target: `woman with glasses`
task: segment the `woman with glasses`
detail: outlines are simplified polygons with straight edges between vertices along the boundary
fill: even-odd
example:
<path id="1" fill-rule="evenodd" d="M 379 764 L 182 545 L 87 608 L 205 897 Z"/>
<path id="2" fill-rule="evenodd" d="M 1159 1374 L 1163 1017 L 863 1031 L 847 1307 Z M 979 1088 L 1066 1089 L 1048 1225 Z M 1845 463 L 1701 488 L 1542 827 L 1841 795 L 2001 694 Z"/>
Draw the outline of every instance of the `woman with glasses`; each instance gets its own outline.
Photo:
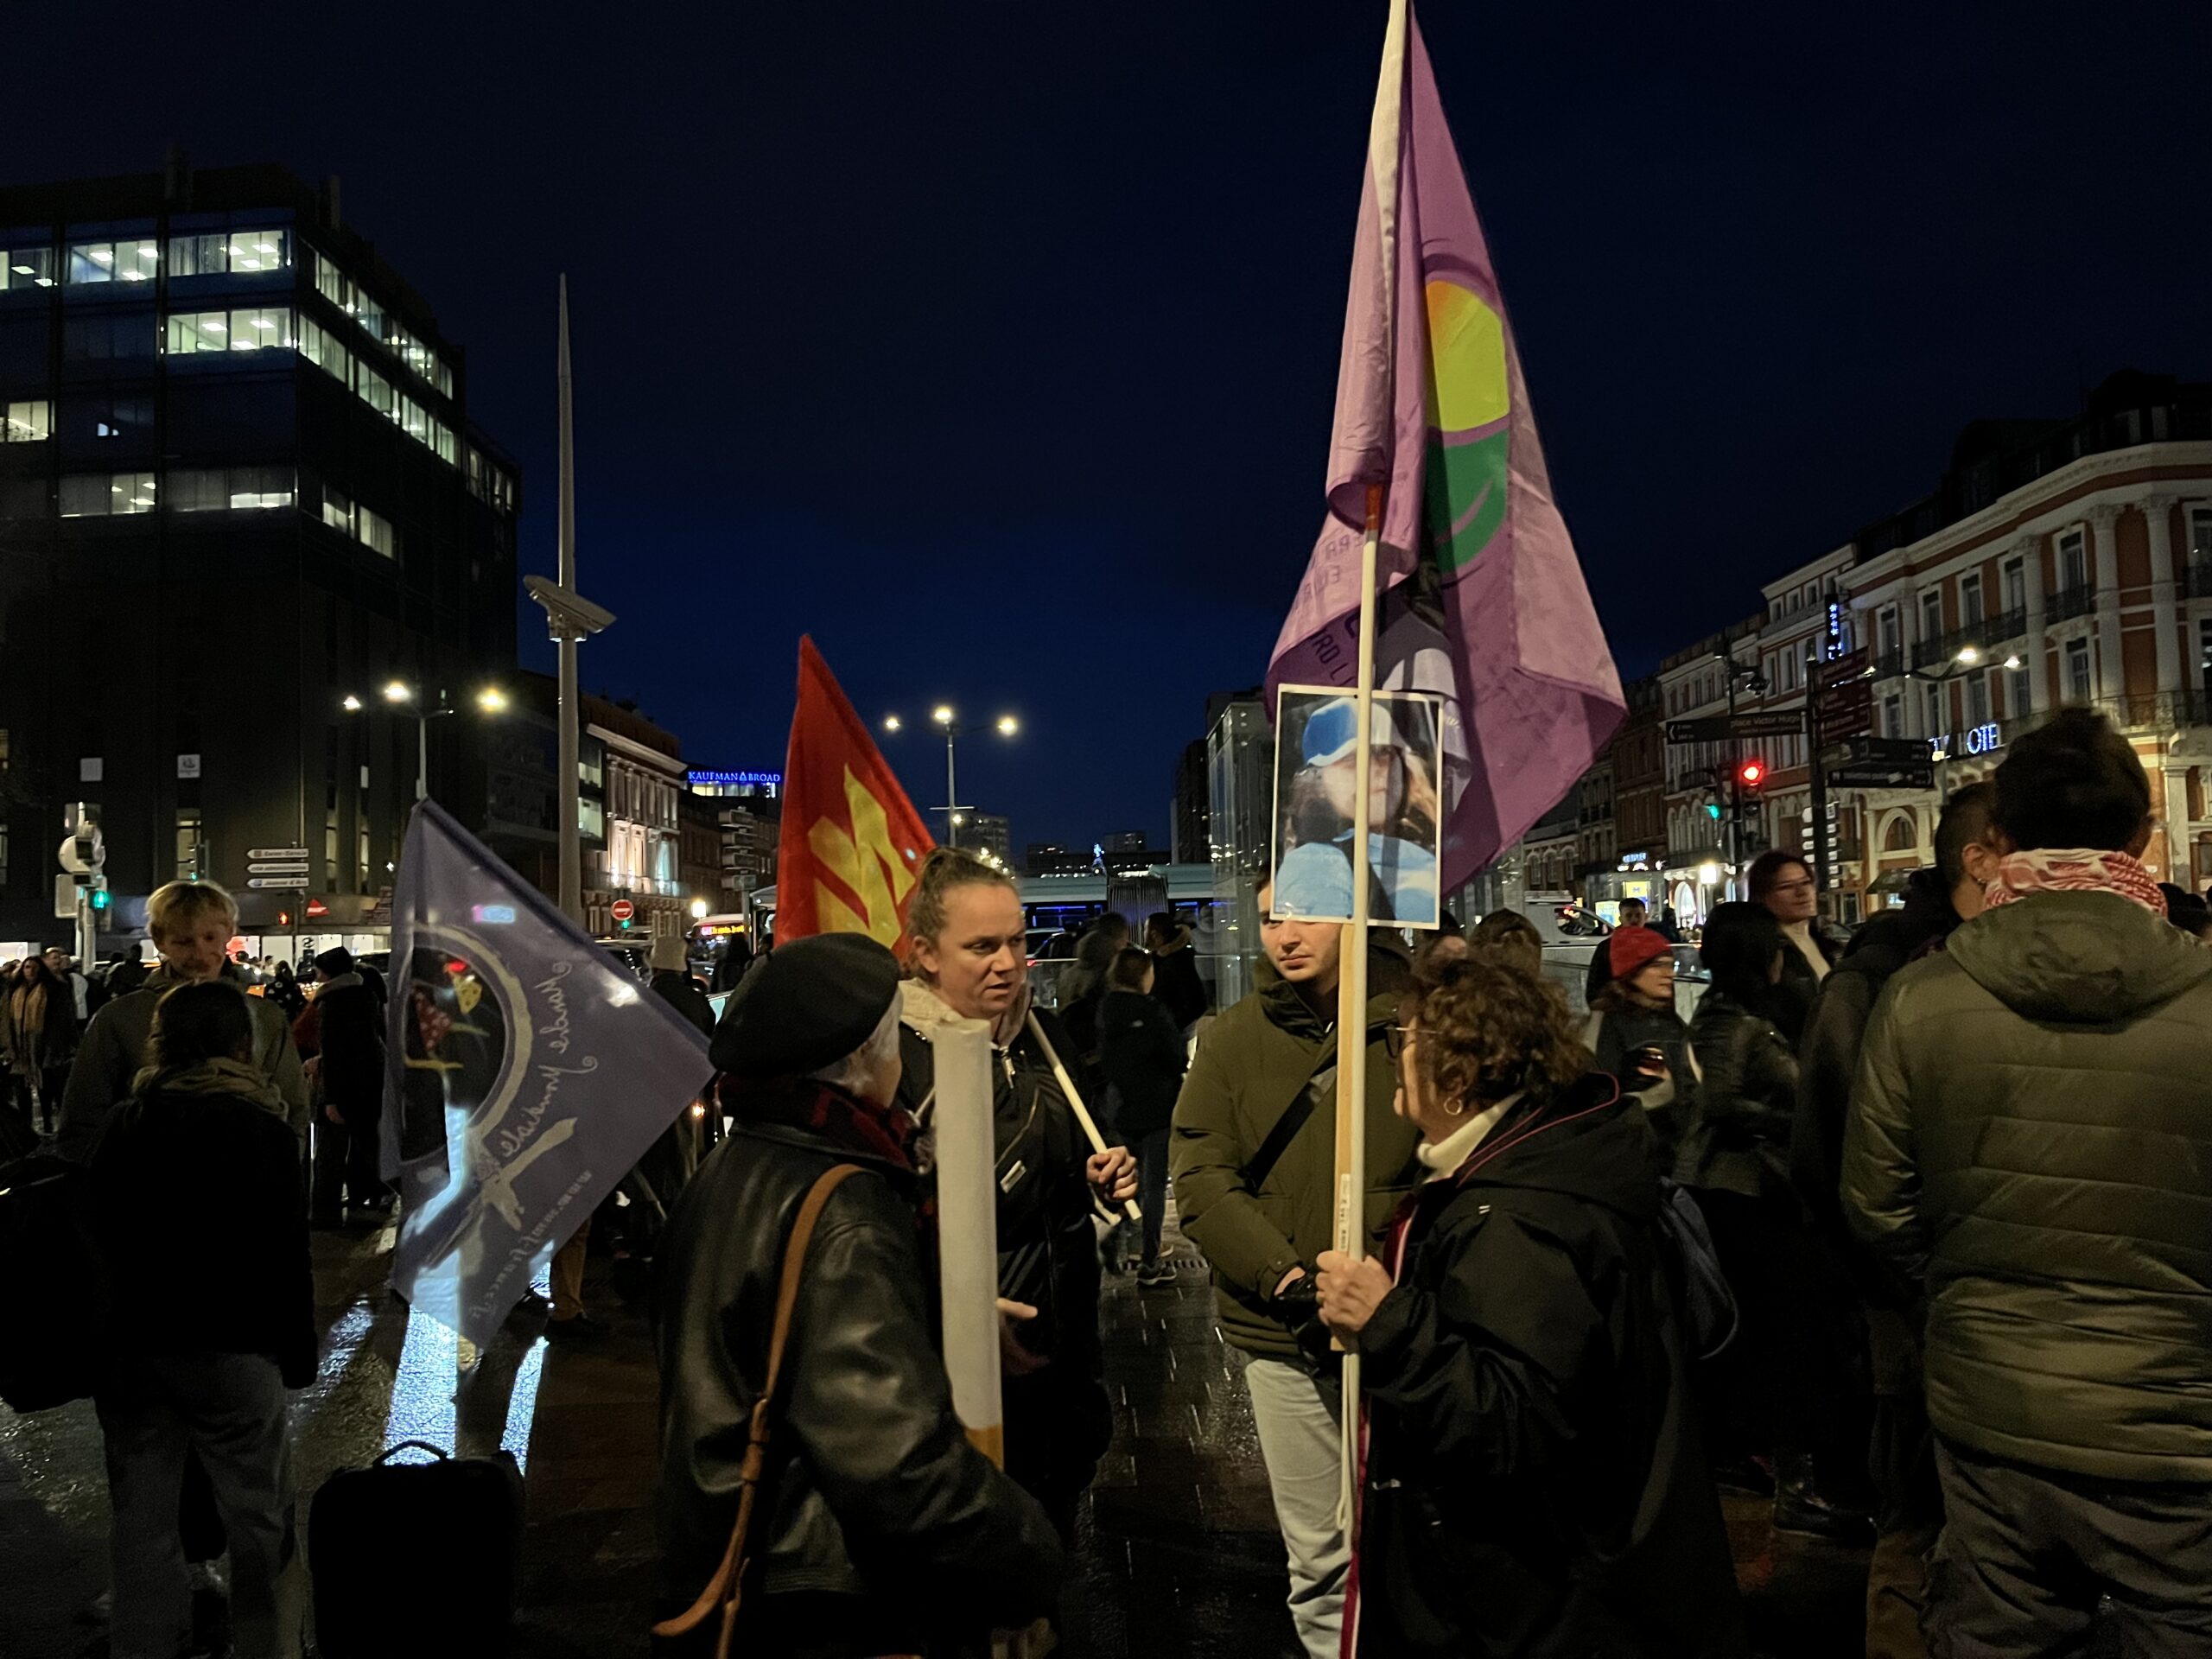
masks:
<path id="1" fill-rule="evenodd" d="M 1403 1001 L 1391 1039 L 1400 1084 L 1395 1109 L 1419 1129 L 1427 1179 L 1397 1211 L 1380 1258 L 1320 1257 L 1319 1314 L 1332 1332 L 1363 1357 L 1369 1439 L 1354 1598 L 1361 1656 L 1636 1654 L 1649 1659 L 1739 1655 L 1746 1651 L 1727 1543 L 1687 1397 L 1686 1334 L 1658 1229 L 1660 1151 L 1642 1112 L 1587 1058 L 1560 990 L 1547 981 L 1480 954 L 1430 974 Z"/>
<path id="2" fill-rule="evenodd" d="M 1777 848 L 1761 855 L 1747 872 L 1751 900 L 1763 907 L 1777 921 L 1786 947 L 1773 1011 L 1777 1027 L 1794 1048 L 1801 1037 L 1814 1001 L 1831 965 L 1842 955 L 1841 946 L 1825 931 L 1818 913 L 1818 887 L 1813 868 L 1800 855 Z"/>

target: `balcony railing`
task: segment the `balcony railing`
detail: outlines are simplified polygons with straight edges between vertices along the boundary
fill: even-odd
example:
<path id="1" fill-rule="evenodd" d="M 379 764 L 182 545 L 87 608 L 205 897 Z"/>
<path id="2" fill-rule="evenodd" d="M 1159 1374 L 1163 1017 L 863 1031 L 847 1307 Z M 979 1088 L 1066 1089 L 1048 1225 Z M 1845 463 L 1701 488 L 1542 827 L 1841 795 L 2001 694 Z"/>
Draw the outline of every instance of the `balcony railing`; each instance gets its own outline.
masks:
<path id="1" fill-rule="evenodd" d="M 2093 585 L 2084 583 L 2078 586 L 2063 588 L 2051 596 L 2049 606 L 2049 620 L 2061 621 L 2090 613 L 2095 607 L 2095 590 Z"/>
<path id="2" fill-rule="evenodd" d="M 2028 611 L 2024 607 L 2017 607 L 1969 623 L 1932 639 L 1916 642 L 1912 653 L 1914 667 L 1923 669 L 1956 659 L 1966 648 L 1988 649 L 2026 636 Z"/>

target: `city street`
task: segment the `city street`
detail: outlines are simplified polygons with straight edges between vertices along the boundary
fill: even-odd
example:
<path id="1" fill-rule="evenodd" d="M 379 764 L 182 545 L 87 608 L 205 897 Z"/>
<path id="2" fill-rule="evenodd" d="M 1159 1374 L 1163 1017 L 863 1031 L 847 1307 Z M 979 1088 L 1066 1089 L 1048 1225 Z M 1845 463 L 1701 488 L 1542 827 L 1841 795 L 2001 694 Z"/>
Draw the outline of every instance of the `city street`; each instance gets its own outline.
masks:
<path id="1" fill-rule="evenodd" d="M 410 1437 L 472 1452 L 505 1446 L 524 1461 L 529 1493 L 524 1594 L 515 1652 L 525 1659 L 644 1659 L 652 1543 L 643 1504 L 651 1484 L 656 1379 L 644 1319 L 623 1310 L 604 1345 L 552 1350 L 534 1337 L 535 1316 L 519 1314 L 456 1402 L 452 1397 L 453 1340 L 391 1300 L 382 1285 L 389 1233 L 315 1236 L 319 1314 L 327 1332 L 319 1381 L 294 1401 L 294 1440 L 302 1526 L 313 1490 L 329 1474 Z M 1187 1245 L 1180 1247 L 1182 1274 L 1175 1287 L 1141 1292 L 1129 1278 L 1109 1281 L 1105 1349 L 1118 1426 L 1083 1520 L 1065 1651 L 1094 1659 L 1295 1659 L 1282 1598 L 1281 1557 L 1250 1414 L 1233 1360 L 1215 1336 L 1209 1288 Z M 10 1594 L 0 1599 L 0 1654 L 45 1659 L 98 1659 L 108 1650 L 92 1607 L 104 1586 L 106 1505 L 98 1429 L 87 1403 L 22 1418 L 0 1411 L 0 1558 L 10 1561 Z M 1758 1503 L 1738 1499 L 1730 1511 L 1731 1533 L 1760 1649 L 1794 1659 L 1858 1654 L 1864 1557 L 1800 1539 L 1777 1540 Z M 594 1311 L 613 1315 L 619 1306 L 596 1260 L 590 1282 Z"/>

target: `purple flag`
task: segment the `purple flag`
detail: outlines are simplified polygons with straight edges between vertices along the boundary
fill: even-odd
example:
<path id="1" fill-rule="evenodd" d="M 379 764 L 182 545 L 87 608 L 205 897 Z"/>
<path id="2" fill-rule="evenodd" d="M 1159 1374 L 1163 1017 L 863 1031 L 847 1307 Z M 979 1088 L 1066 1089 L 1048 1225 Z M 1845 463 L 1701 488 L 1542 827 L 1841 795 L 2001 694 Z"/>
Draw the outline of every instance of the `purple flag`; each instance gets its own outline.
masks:
<path id="1" fill-rule="evenodd" d="M 697 1094 L 712 1071 L 699 1033 L 433 802 L 418 804 L 408 830 L 394 896 L 384 1133 L 385 1174 L 399 1182 L 404 1211 L 393 1257 L 392 1284 L 410 1303 L 479 1344 L 488 1341 L 547 1262 Z"/>
<path id="2" fill-rule="evenodd" d="M 1269 664 L 1268 694 L 1282 683 L 1352 684 L 1357 674 L 1361 545 L 1370 486 L 1385 490 L 1378 554 L 1376 683 L 1378 689 L 1433 691 L 1446 698 L 1442 880 L 1447 892 L 1478 872 L 1561 798 L 1593 760 L 1624 715 L 1624 697 L 1550 482 L 1485 239 L 1440 107 L 1427 56 L 1406 0 L 1393 0 L 1356 240 L 1328 476 L 1329 514 Z"/>

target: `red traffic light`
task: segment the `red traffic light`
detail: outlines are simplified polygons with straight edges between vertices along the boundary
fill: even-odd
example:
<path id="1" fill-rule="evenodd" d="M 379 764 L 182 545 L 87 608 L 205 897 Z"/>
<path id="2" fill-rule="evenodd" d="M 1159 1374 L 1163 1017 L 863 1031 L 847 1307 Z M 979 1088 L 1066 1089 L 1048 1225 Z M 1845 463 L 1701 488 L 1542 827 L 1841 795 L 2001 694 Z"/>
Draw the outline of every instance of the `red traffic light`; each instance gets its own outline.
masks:
<path id="1" fill-rule="evenodd" d="M 1757 788 L 1762 785 L 1767 774 L 1767 768 L 1763 760 L 1747 760 L 1740 764 L 1738 769 L 1738 779 L 1745 788 Z"/>

